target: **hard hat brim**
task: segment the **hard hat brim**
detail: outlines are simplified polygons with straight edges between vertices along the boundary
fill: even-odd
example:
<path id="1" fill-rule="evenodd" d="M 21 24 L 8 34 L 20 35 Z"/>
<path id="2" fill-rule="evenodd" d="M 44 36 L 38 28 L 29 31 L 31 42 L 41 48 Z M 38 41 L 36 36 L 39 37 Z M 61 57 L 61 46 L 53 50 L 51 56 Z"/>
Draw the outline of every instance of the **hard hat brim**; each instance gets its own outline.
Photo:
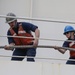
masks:
<path id="1" fill-rule="evenodd" d="M 18 19 L 15 19 L 13 20 L 7 22 L 7 21 L 4 23 L 10 23 Z"/>
<path id="2" fill-rule="evenodd" d="M 75 30 L 71 30 L 73 31 L 68 31 L 62 34 L 64 34 L 64 35 L 68 32 L 74 32 L 75 34 Z"/>

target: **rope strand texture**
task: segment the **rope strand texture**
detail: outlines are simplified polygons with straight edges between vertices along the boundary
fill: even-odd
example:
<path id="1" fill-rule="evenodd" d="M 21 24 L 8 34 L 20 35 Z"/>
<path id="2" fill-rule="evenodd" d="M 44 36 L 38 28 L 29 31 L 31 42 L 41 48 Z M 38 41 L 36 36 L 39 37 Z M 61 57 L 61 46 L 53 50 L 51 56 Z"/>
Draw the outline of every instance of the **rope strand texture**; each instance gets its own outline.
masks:
<path id="1" fill-rule="evenodd" d="M 21 45 L 19 46 L 8 46 L 11 48 L 35 48 L 37 47 L 35 47 L 32 45 Z M 38 45 L 37 48 L 50 48 L 55 48 L 55 46 L 50 46 L 42 45 Z M 62 47 L 56 46 L 60 49 L 64 49 L 72 51 L 75 51 L 75 48 Z M 0 46 L 0 48 L 4 48 L 6 46 Z"/>

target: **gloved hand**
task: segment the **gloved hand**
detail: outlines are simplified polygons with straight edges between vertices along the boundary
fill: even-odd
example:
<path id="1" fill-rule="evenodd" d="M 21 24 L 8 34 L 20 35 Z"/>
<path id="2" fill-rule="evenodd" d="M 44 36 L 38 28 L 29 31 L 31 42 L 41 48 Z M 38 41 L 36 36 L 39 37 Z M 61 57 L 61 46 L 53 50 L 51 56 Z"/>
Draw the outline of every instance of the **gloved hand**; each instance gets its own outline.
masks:
<path id="1" fill-rule="evenodd" d="M 15 46 L 14 45 L 16 44 L 12 43 L 11 44 L 10 43 L 8 47 L 6 44 L 4 48 L 6 50 L 11 50 L 15 49 L 9 46 Z"/>

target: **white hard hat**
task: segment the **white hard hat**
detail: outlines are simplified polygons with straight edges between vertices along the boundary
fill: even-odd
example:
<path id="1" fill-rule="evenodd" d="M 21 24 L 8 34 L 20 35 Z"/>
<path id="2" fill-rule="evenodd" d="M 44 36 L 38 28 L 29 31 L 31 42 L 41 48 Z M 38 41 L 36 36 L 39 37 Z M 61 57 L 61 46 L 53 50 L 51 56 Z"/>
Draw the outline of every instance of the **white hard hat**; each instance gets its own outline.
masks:
<path id="1" fill-rule="evenodd" d="M 6 23 L 9 23 L 14 21 L 18 19 L 14 18 L 13 19 L 12 17 L 16 17 L 16 15 L 12 13 L 8 13 L 7 16 L 12 16 L 10 17 L 12 18 L 7 17 L 6 18 Z"/>

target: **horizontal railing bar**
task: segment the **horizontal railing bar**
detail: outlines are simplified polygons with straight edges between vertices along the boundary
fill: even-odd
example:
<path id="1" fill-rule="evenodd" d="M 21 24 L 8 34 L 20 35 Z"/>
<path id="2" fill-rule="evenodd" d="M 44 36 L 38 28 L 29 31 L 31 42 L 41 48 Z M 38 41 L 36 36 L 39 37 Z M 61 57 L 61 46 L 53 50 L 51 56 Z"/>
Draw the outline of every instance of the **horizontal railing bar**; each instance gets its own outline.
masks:
<path id="1" fill-rule="evenodd" d="M 38 59 L 51 60 L 58 60 L 65 61 L 69 60 L 70 61 L 75 61 L 75 59 L 69 59 L 57 58 L 49 58 L 45 57 L 47 58 L 43 57 L 37 57 L 25 56 L 12 56 L 4 55 L 0 55 L 0 57 L 13 57 L 17 58 L 15 57 L 22 58 L 31 58 Z"/>
<path id="2" fill-rule="evenodd" d="M 28 38 L 41 40 L 46 40 L 50 41 L 48 40 L 53 41 L 62 41 L 65 42 L 63 41 L 71 42 L 75 42 L 74 40 L 63 40 L 53 39 L 47 38 L 43 38 L 31 37 L 19 36 L 9 36 L 11 35 L 8 36 L 0 35 L 0 37 L 9 37 L 22 38 Z"/>
<path id="3" fill-rule="evenodd" d="M 40 21 L 49 22 L 60 23 L 64 23 L 71 24 L 75 24 L 75 22 L 63 21 L 57 20 L 59 21 L 55 20 L 46 19 L 38 18 L 34 18 L 22 17 L 14 17 L 10 16 L 0 15 L 1 18 L 6 18 L 6 17 L 10 18 L 23 19 L 27 20 Z"/>

